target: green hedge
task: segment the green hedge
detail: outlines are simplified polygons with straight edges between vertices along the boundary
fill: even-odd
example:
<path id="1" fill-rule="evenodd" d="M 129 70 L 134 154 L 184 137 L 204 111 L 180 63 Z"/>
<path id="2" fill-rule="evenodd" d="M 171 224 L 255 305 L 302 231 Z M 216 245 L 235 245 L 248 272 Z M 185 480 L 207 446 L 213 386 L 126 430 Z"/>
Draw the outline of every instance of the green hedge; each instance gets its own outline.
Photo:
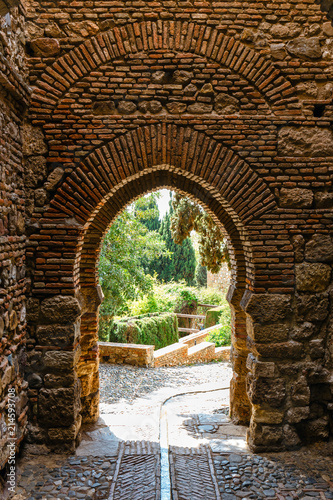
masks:
<path id="1" fill-rule="evenodd" d="M 128 343 L 150 345 L 155 345 L 155 350 L 172 344 L 178 342 L 179 338 L 177 316 L 173 313 L 156 313 L 154 314 L 142 315 L 129 318 L 123 318 L 120 320 L 116 320 L 110 325 L 108 341 L 120 343 Z"/>
<path id="2" fill-rule="evenodd" d="M 205 323 L 205 328 L 208 328 L 213 326 L 219 323 L 219 321 L 221 314 L 224 309 L 225 306 L 220 306 L 215 308 L 207 310 L 206 314 Z"/>

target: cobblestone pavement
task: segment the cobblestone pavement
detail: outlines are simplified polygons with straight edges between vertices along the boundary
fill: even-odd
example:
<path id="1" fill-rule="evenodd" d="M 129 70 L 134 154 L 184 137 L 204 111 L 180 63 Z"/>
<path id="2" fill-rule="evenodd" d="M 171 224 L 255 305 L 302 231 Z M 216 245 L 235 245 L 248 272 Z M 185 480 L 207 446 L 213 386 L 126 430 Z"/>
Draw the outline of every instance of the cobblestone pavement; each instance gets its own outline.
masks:
<path id="1" fill-rule="evenodd" d="M 217 390 L 210 393 L 176 396 L 165 405 L 168 423 L 168 433 L 170 449 L 170 465 L 173 500 L 226 500 L 255 499 L 294 500 L 324 500 L 333 499 L 333 464 L 328 445 L 316 446 L 295 452 L 259 455 L 250 453 L 247 448 L 244 427 L 232 425 L 228 417 L 228 391 Z M 160 462 L 158 438 L 158 419 L 160 404 L 177 391 L 170 388 L 170 381 L 166 375 L 164 386 L 133 399 L 133 391 L 128 391 L 127 399 L 107 405 L 107 410 L 97 425 L 86 427 L 82 443 L 75 456 L 45 455 L 27 455 L 29 448 L 18 462 L 18 484 L 14 500 L 160 500 Z M 214 385 L 182 385 L 178 392 L 190 390 L 204 390 Z M 221 375 L 219 384 L 224 386 L 230 369 L 226 366 L 225 373 Z M 219 373 L 223 370 L 223 365 L 219 365 Z"/>

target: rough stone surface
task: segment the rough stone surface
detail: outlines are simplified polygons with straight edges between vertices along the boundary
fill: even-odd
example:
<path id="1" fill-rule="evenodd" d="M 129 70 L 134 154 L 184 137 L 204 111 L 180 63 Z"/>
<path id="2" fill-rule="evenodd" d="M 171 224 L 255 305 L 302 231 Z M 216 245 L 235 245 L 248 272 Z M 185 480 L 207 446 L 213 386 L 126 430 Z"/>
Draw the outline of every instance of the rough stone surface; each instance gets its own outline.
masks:
<path id="1" fill-rule="evenodd" d="M 330 282 L 331 278 L 331 268 L 328 264 L 312 263 L 304 263 L 296 265 L 296 284 L 297 290 L 305 292 L 322 292 L 326 290 Z"/>
<path id="2" fill-rule="evenodd" d="M 306 260 L 314 262 L 329 262 L 333 261 L 333 245 L 332 238 L 328 235 L 315 235 L 311 239 L 305 246 L 305 256 Z"/>
<path id="3" fill-rule="evenodd" d="M 292 208 L 306 208 L 311 207 L 313 200 L 313 193 L 309 190 L 305 189 L 297 188 L 292 189 L 282 188 L 280 192 L 280 203 L 281 207 Z"/>
<path id="4" fill-rule="evenodd" d="M 301 157 L 318 157 L 333 156 L 333 133 L 329 128 L 309 127 L 292 127 L 288 126 L 283 128 L 279 131 L 278 146 L 279 154 L 284 156 Z"/>
<path id="5" fill-rule="evenodd" d="M 289 53 L 295 56 L 303 57 L 307 59 L 316 59 L 320 58 L 322 54 L 320 44 L 319 38 L 315 37 L 310 38 L 300 37 L 286 43 L 286 47 Z"/>
<path id="6" fill-rule="evenodd" d="M 57 296 L 44 300 L 41 304 L 41 314 L 44 321 L 53 324 L 67 324 L 73 322 L 80 316 L 81 310 L 78 300 L 73 297 L 63 296 Z"/>

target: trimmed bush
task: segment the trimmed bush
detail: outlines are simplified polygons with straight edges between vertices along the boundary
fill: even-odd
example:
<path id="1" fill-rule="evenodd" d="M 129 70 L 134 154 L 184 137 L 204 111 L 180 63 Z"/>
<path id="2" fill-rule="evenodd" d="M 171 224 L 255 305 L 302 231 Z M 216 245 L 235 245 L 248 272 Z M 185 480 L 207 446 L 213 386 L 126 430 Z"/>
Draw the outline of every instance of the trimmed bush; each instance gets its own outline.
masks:
<path id="1" fill-rule="evenodd" d="M 110 342 L 139 344 L 150 345 L 155 345 L 156 350 L 178 342 L 179 338 L 177 316 L 172 313 L 165 313 L 163 314 L 153 314 L 145 315 L 129 318 L 124 318 L 114 321 L 109 337 Z"/>
<path id="2" fill-rule="evenodd" d="M 208 328 L 218 324 L 219 323 L 219 319 L 223 310 L 224 310 L 224 306 L 220 306 L 215 308 L 207 310 L 205 322 L 205 328 Z"/>

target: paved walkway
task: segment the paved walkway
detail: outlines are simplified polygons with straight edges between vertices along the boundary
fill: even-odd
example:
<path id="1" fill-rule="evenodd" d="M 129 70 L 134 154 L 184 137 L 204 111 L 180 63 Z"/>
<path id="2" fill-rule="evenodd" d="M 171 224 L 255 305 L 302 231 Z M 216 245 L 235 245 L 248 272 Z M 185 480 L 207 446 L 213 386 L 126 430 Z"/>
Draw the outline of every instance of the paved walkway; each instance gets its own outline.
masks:
<path id="1" fill-rule="evenodd" d="M 333 460 L 326 456 L 326 448 L 321 446 L 290 453 L 276 453 L 263 456 L 250 453 L 245 440 L 246 428 L 232 425 L 228 417 L 228 391 L 217 391 L 208 393 L 178 396 L 168 401 L 164 406 L 168 429 L 169 458 L 172 500 L 205 500 L 274 499 L 278 500 L 311 499 L 333 499 Z M 164 387 L 136 398 L 131 403 L 122 401 L 103 407 L 109 412 L 102 414 L 96 426 L 86 427 L 81 444 L 74 457 L 29 455 L 24 457 L 19 463 L 19 474 L 16 500 L 80 499 L 89 500 L 161 500 L 161 471 L 159 437 L 160 405 L 170 396 L 180 391 L 213 389 L 213 384 L 190 387 Z M 219 368 L 223 371 L 225 365 L 221 364 Z M 29 453 L 35 451 L 30 447 Z"/>

